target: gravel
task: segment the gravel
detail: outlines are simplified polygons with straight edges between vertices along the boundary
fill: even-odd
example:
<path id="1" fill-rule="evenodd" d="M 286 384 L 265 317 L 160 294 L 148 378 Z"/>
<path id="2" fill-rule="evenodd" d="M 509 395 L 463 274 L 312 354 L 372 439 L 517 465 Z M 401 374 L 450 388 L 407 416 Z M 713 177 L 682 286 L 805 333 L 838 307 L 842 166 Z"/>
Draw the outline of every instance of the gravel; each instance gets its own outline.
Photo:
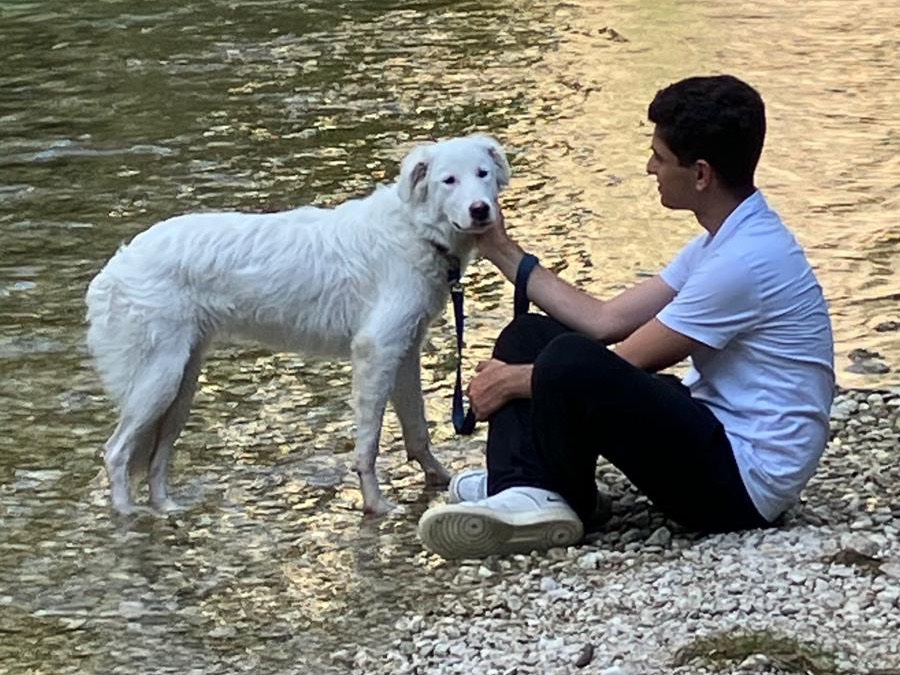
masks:
<path id="1" fill-rule="evenodd" d="M 423 552 L 421 561 L 433 570 L 436 583 L 447 589 L 438 602 L 399 617 L 392 636 L 381 648 L 352 650 L 341 655 L 343 666 L 365 673 L 465 673 L 514 675 L 587 672 L 607 675 L 806 672 L 881 675 L 900 672 L 900 391 L 899 387 L 888 391 L 839 390 L 832 411 L 832 437 L 820 468 L 798 503 L 776 529 L 698 537 L 665 520 L 609 466 L 598 467 L 598 478 L 613 494 L 613 519 L 605 531 L 579 547 L 479 561 L 447 562 Z"/>

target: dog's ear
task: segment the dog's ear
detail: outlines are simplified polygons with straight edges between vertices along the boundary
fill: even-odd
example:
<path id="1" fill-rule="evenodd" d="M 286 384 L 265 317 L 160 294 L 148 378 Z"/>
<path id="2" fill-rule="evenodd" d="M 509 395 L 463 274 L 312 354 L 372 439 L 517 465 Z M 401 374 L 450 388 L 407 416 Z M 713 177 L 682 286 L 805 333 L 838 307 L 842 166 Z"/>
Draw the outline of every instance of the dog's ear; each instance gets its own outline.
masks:
<path id="1" fill-rule="evenodd" d="M 427 185 L 426 178 L 431 157 L 431 148 L 433 144 L 428 143 L 418 145 L 409 152 L 401 163 L 400 174 L 397 184 L 399 197 L 405 202 L 418 201 L 423 201 L 427 193 Z"/>
<path id="2" fill-rule="evenodd" d="M 471 138 L 480 142 L 486 149 L 495 164 L 498 190 L 505 188 L 509 183 L 511 170 L 504 150 L 501 144 L 493 137 L 489 135 L 481 133 L 471 134 Z"/>

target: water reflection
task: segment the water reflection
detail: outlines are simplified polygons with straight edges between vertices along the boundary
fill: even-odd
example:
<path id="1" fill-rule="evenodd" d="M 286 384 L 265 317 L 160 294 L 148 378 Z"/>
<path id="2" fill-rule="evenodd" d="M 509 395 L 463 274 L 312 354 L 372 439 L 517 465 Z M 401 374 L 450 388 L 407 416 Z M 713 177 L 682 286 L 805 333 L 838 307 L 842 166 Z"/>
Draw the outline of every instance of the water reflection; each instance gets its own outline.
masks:
<path id="1" fill-rule="evenodd" d="M 897 30 L 889 9 L 867 0 L 814 13 L 766 0 L 747 10 L 710 2 L 441 3 L 351 2 L 156 3 L 139 11 L 126 1 L 4 4 L 0 7 L 0 115 L 5 133 L 0 140 L 0 374 L 0 656 L 3 663 L 44 672 L 118 672 L 155 662 L 154 672 L 347 672 L 340 650 L 389 645 L 394 618 L 460 589 L 450 582 L 457 569 L 422 553 L 412 527 L 433 496 L 403 458 L 398 424 L 389 414 L 382 443 L 381 478 L 402 512 L 381 521 L 360 521 L 356 478 L 347 471 L 352 443 L 347 365 L 317 364 L 244 346 L 219 349 L 209 361 L 172 472 L 177 495 L 190 509 L 169 519 L 116 519 L 109 514 L 98 454 L 114 420 L 83 353 L 82 299 L 87 281 L 121 241 L 162 217 L 188 210 L 273 210 L 304 203 L 333 204 L 392 177 L 402 153 L 418 139 L 489 129 L 507 144 L 516 174 L 506 201 L 510 223 L 549 266 L 598 293 L 610 293 L 655 270 L 698 228 L 688 217 L 663 211 L 643 170 L 650 130 L 644 120 L 647 102 L 658 87 L 691 72 L 732 71 L 757 84 L 769 102 L 770 138 L 759 182 L 809 249 L 833 308 L 841 360 L 855 346 L 880 351 L 896 371 L 900 366 L 897 332 L 873 327 L 896 319 L 900 164 L 895 74 Z M 451 468 L 477 463 L 481 438 L 456 440 L 447 421 L 454 363 L 452 329 L 444 318 L 426 343 L 423 376 L 435 443 Z M 509 313 L 511 291 L 487 265 L 470 269 L 467 368 L 484 356 Z M 896 376 L 856 376 L 841 371 L 844 384 L 896 382 Z"/>

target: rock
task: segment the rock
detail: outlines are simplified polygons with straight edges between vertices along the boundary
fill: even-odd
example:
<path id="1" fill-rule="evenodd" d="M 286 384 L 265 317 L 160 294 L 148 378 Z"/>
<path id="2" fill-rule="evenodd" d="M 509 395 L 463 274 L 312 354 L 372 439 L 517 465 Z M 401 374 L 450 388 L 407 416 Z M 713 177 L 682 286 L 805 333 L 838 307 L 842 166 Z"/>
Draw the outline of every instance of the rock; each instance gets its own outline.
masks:
<path id="1" fill-rule="evenodd" d="M 585 569 L 597 569 L 603 559 L 603 554 L 598 551 L 593 551 L 581 556 L 577 561 L 579 566 Z"/>
<path id="2" fill-rule="evenodd" d="M 891 578 L 896 579 L 900 579 L 900 562 L 887 562 L 880 565 L 880 571 L 885 575 Z"/>
<path id="3" fill-rule="evenodd" d="M 877 555 L 880 547 L 878 543 L 866 535 L 856 532 L 841 536 L 840 545 L 842 549 L 855 551 L 863 555 L 872 557 Z"/>
<path id="4" fill-rule="evenodd" d="M 836 420 L 841 421 L 849 419 L 852 415 L 858 411 L 859 407 L 859 403 L 852 399 L 836 398 L 831 407 L 831 415 L 832 421 Z"/>
<path id="5" fill-rule="evenodd" d="M 551 577 L 543 577 L 540 583 L 540 587 L 541 591 L 546 592 L 553 591 L 559 588 L 559 585 L 557 581 Z"/>
<path id="6" fill-rule="evenodd" d="M 745 673 L 766 673 L 772 661 L 764 654 L 751 654 L 742 661 L 738 666 L 738 670 Z"/>
<path id="7" fill-rule="evenodd" d="M 629 40 L 613 28 L 607 26 L 598 30 L 598 34 L 605 37 L 610 40 L 614 42 L 629 42 Z"/>
<path id="8" fill-rule="evenodd" d="M 861 516 L 853 521 L 850 525 L 851 530 L 866 530 L 871 528 L 873 524 L 872 518 L 868 516 Z"/>
<path id="9" fill-rule="evenodd" d="M 845 368 L 846 372 L 858 374 L 885 374 L 891 372 L 891 368 L 884 362 L 876 359 L 868 359 L 855 362 Z"/>
<path id="10" fill-rule="evenodd" d="M 879 359 L 883 358 L 880 353 L 862 348 L 852 349 L 848 354 L 848 358 L 854 362 L 874 359 Z"/>
<path id="11" fill-rule="evenodd" d="M 657 528 L 646 540 L 645 544 L 649 546 L 667 546 L 671 541 L 672 535 L 668 528 L 664 526 Z"/>
<path id="12" fill-rule="evenodd" d="M 574 665 L 579 668 L 582 668 L 586 666 L 592 661 L 594 653 L 594 646 L 590 643 L 586 643 L 576 659 Z"/>

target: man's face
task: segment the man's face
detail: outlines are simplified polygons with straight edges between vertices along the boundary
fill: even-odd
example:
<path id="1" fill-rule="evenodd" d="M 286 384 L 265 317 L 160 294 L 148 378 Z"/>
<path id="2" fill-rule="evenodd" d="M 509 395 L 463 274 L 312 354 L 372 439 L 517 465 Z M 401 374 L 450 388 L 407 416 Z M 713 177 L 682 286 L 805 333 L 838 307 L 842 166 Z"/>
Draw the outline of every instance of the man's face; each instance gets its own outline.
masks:
<path id="1" fill-rule="evenodd" d="M 693 209 L 698 195 L 697 186 L 697 172 L 695 166 L 681 166 L 676 156 L 661 137 L 658 128 L 654 132 L 651 143 L 651 155 L 646 167 L 647 173 L 656 177 L 661 202 L 663 206 L 673 209 Z"/>

